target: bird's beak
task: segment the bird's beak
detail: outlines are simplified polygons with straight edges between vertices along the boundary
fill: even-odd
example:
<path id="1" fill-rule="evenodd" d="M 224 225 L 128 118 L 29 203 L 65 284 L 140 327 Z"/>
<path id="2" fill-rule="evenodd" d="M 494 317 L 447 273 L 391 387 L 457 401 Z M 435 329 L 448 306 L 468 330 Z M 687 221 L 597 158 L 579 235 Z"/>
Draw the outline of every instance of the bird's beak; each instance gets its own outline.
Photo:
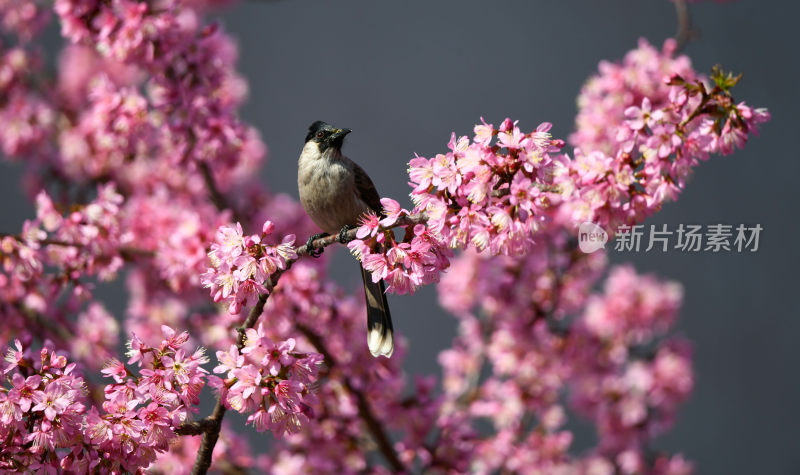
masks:
<path id="1" fill-rule="evenodd" d="M 345 128 L 343 129 L 338 129 L 333 133 L 331 138 L 335 140 L 335 139 L 339 139 L 342 138 L 348 134 L 353 131 L 350 129 Z"/>

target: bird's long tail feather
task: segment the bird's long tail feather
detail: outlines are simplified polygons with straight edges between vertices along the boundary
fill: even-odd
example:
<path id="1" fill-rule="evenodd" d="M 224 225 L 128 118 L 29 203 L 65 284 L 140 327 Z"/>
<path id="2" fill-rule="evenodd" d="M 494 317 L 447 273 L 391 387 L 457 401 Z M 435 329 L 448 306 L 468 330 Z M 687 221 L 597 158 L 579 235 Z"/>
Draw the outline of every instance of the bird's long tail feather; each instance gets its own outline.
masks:
<path id="1" fill-rule="evenodd" d="M 382 355 L 388 357 L 392 355 L 394 349 L 393 338 L 393 327 L 390 313 L 385 293 L 385 287 L 383 279 L 376 283 L 372 281 L 371 276 L 364 268 L 360 266 L 365 292 L 367 311 L 367 341 L 369 349 L 372 355 L 376 357 Z"/>

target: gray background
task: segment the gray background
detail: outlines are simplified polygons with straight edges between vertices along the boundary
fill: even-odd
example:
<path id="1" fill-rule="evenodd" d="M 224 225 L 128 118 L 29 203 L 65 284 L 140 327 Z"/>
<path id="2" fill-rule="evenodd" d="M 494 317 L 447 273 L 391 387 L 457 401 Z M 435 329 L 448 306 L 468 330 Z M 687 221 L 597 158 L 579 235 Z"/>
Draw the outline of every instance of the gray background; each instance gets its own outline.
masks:
<path id="1" fill-rule="evenodd" d="M 374 0 L 285 0 L 242 3 L 224 12 L 225 28 L 238 38 L 241 50 L 240 70 L 250 82 L 250 98 L 243 110 L 244 118 L 259 128 L 270 150 L 268 165 L 261 175 L 272 189 L 296 196 L 296 159 L 309 122 L 320 119 L 354 130 L 344 149 L 369 172 L 382 195 L 394 197 L 409 207 L 406 164 L 415 152 L 427 157 L 444 150 L 451 131 L 468 134 L 481 115 L 496 125 L 506 116 L 519 120 L 526 131 L 545 120 L 554 123 L 553 136 L 566 138 L 574 125 L 575 99 L 582 83 L 602 59 L 619 59 L 642 35 L 658 46 L 675 31 L 674 7 L 666 0 L 505 1 L 439 0 L 389 2 Z M 794 3 L 744 0 L 726 5 L 707 3 L 692 6 L 693 19 L 702 36 L 686 49 L 698 71 L 705 72 L 715 63 L 746 75 L 734 94 L 752 105 L 769 107 L 773 118 L 743 151 L 727 157 L 716 157 L 699 168 L 679 201 L 668 205 L 647 223 L 762 224 L 761 249 L 755 253 L 611 253 L 613 262 L 633 262 L 639 272 L 651 272 L 683 283 L 687 292 L 678 330 L 695 344 L 696 389 L 671 432 L 657 441 L 657 447 L 681 452 L 697 463 L 700 473 L 800 473 L 800 455 L 794 429 L 800 421 L 797 339 L 800 326 L 797 292 L 798 235 L 796 176 L 800 175 L 797 148 L 798 69 L 794 23 L 798 9 Z M 390 297 L 396 327 L 411 343 L 404 369 L 411 374 L 437 372 L 436 355 L 454 336 L 454 320 L 438 309 L 434 288 L 426 288 L 412 296 Z M 2 231 L 15 231 L 33 208 L 19 203 L 18 168 L 4 163 L 0 186 Z M 357 276 L 343 251 L 333 261 L 344 270 L 333 274 L 340 284 L 355 289 Z M 109 298 L 121 298 L 120 289 L 111 289 Z"/>

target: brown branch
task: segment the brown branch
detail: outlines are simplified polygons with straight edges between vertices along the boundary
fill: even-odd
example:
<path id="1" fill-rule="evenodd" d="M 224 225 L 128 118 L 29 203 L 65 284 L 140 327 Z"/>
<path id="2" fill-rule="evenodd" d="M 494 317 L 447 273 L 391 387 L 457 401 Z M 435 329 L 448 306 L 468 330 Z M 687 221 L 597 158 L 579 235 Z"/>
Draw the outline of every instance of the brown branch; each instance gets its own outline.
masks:
<path id="1" fill-rule="evenodd" d="M 203 419 L 196 421 L 184 423 L 175 429 L 175 433 L 179 435 L 198 435 L 206 433 L 213 428 L 215 424 L 212 420 L 211 416 L 210 416 Z"/>
<path id="2" fill-rule="evenodd" d="M 203 422 L 208 425 L 203 435 L 199 450 L 192 470 L 192 474 L 206 474 L 208 471 L 212 462 L 212 453 L 220 434 L 222 420 L 226 410 L 221 398 L 219 398 L 211 415 Z"/>
<path id="3" fill-rule="evenodd" d="M 237 211 L 228 202 L 224 195 L 219 190 L 214 179 L 212 171 L 207 162 L 198 159 L 197 163 L 212 202 L 219 211 L 230 210 L 233 214 L 234 221 L 242 221 L 241 217 Z"/>
<path id="4" fill-rule="evenodd" d="M 192 423 L 184 424 L 176 429 L 176 433 L 184 433 L 188 434 L 198 430 L 194 434 L 202 432 L 203 436 L 201 443 L 192 472 L 194 475 L 207 473 L 212 461 L 212 455 L 214 447 L 218 439 L 221 428 L 221 424 L 226 410 L 222 396 L 220 396 L 212 413 L 208 418 Z M 251 328 L 259 318 L 263 310 L 269 294 L 261 294 L 256 304 L 249 313 L 247 318 L 243 324 L 243 328 Z M 237 343 L 237 347 L 240 351 L 244 345 L 244 331 L 240 330 L 240 334 Z"/>
<path id="5" fill-rule="evenodd" d="M 683 130 L 690 122 L 705 112 L 704 109 L 707 104 L 712 97 L 704 91 L 701 102 L 689 116 L 687 117 L 677 126 L 679 130 Z"/>
<path id="6" fill-rule="evenodd" d="M 305 245 L 297 247 L 295 250 L 299 257 L 308 255 L 310 251 L 317 249 L 321 249 L 337 242 L 340 242 L 337 235 L 329 235 L 312 241 L 312 245 L 310 249 Z M 391 226 L 381 227 L 380 229 L 385 231 L 396 227 L 407 226 L 412 226 L 427 222 L 427 217 L 423 212 L 421 214 L 402 216 Z M 343 244 L 356 239 L 357 228 L 350 230 L 345 234 Z M 291 265 L 291 262 L 287 262 L 287 266 Z"/>
<path id="7" fill-rule="evenodd" d="M 356 399 L 359 415 L 363 420 L 381 452 L 395 473 L 408 473 L 408 471 L 394 450 L 393 445 L 389 437 L 384 430 L 382 424 L 374 414 L 367 398 L 365 394 L 354 387 L 347 376 L 343 377 L 344 386 Z M 308 327 L 298 323 L 295 326 L 323 356 L 327 366 L 331 369 L 337 364 L 332 356 L 325 346 L 320 336 Z"/>

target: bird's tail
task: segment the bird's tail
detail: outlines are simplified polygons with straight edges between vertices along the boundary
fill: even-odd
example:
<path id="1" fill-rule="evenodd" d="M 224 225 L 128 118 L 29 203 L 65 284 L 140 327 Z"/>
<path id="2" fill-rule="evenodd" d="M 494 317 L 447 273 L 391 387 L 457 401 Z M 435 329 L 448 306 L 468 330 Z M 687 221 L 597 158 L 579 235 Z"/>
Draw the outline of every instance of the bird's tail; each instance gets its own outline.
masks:
<path id="1" fill-rule="evenodd" d="M 394 349 L 393 338 L 393 327 L 390 313 L 385 293 L 385 288 L 383 279 L 376 283 L 373 282 L 370 275 L 364 268 L 360 266 L 365 292 L 367 311 L 367 341 L 369 349 L 372 355 L 376 357 L 382 355 L 389 357 L 392 355 Z"/>

